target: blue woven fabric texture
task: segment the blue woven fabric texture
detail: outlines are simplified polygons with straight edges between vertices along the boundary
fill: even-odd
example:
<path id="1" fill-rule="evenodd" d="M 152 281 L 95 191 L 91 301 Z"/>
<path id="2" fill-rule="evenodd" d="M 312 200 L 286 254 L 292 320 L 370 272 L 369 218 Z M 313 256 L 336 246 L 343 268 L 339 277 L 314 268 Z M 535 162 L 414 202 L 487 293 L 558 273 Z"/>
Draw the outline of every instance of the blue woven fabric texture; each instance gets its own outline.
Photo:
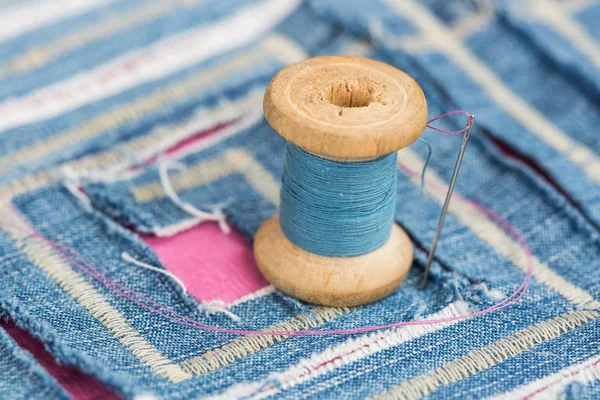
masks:
<path id="1" fill-rule="evenodd" d="M 35 360 L 28 352 L 20 348 L 4 330 L 0 328 L 0 398 L 17 400 L 22 399 L 68 399 L 70 398 L 53 378 Z"/>
<path id="2" fill-rule="evenodd" d="M 355 398 L 518 398 L 537 392 L 545 398 L 597 398 L 600 390 L 600 106 L 600 3 L 596 1 L 542 1 L 348 0 L 120 1 L 102 1 L 56 10 L 55 0 L 27 1 L 28 14 L 0 3 L 0 263 L 0 310 L 41 340 L 59 361 L 89 373 L 128 399 L 147 392 L 164 399 Z M 182 200 L 208 212 L 221 203 L 229 221 L 251 241 L 259 225 L 278 210 L 285 143 L 262 118 L 262 94 L 272 75 L 289 63 L 320 54 L 353 54 L 381 60 L 408 72 L 424 89 L 431 118 L 460 107 L 478 116 L 425 290 L 416 289 L 443 204 L 444 193 L 420 186 L 419 174 L 428 150 L 420 141 L 398 153 L 396 219 L 415 242 L 415 262 L 404 284 L 388 297 L 365 307 L 329 309 L 302 303 L 275 291 L 233 305 L 230 310 L 241 318 L 240 324 L 221 314 L 207 315 L 198 311 L 199 304 L 168 278 L 122 260 L 123 251 L 150 265 L 161 266 L 158 256 L 140 239 L 139 234 L 171 236 L 199 222 L 170 199 L 160 181 L 160 153 L 201 132 L 221 125 L 221 131 L 176 153 L 181 168 L 169 172 L 172 186 Z M 533 253 L 534 271 L 530 289 L 519 303 L 498 312 L 458 322 L 348 336 L 256 338 L 209 332 L 178 324 L 146 310 L 97 282 L 49 245 L 15 227 L 22 219 L 43 236 L 72 248 L 107 277 L 198 321 L 232 329 L 333 329 L 466 314 L 491 306 L 519 288 L 528 262 L 520 246 L 486 215 L 463 199 L 479 202 L 522 231 Z M 18 368 L 24 357 L 0 357 L 0 390 L 17 399 L 29 387 L 54 399 L 63 396 L 27 357 L 28 370 Z M 428 131 L 423 136 L 434 148 L 426 179 L 443 187 L 449 183 L 460 138 Z M 64 183 L 82 187 L 91 205 L 73 195 Z M 466 121 L 456 118 L 443 122 L 445 129 L 461 129 Z M 19 15 L 21 24 L 8 23 Z M 16 371 L 3 379 L 4 370 Z"/>

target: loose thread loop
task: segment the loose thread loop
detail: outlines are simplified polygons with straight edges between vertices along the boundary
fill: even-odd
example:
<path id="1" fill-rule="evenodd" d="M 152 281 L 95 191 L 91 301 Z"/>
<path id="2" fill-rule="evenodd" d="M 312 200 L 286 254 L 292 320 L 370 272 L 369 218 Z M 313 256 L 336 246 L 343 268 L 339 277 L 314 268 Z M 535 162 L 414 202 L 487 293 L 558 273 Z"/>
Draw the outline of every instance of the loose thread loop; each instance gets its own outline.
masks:
<path id="1" fill-rule="evenodd" d="M 427 122 L 426 126 L 430 129 L 443 133 L 448 134 L 459 134 L 464 132 L 471 128 L 472 124 L 472 119 L 469 120 L 464 128 L 456 131 L 451 131 L 438 128 L 430 124 L 434 122 L 452 115 L 460 114 L 469 117 L 473 115 L 463 110 L 454 110 L 449 112 L 448 112 L 432 119 Z"/>
<path id="2" fill-rule="evenodd" d="M 432 156 L 432 147 L 427 140 L 424 139 L 420 137 L 419 140 L 427 145 L 428 149 L 428 154 L 425 161 L 421 175 L 421 189 L 423 192 L 425 185 L 425 174 L 430 161 Z"/>
<path id="3" fill-rule="evenodd" d="M 469 314 L 442 318 L 425 319 L 384 324 L 364 326 L 345 329 L 323 330 L 316 330 L 310 329 L 301 331 L 285 330 L 255 330 L 222 328 L 202 323 L 179 313 L 168 307 L 147 297 L 142 294 L 115 281 L 103 274 L 77 251 L 72 248 L 47 238 L 34 230 L 18 215 L 13 215 L 18 224 L 9 219 L 1 220 L 5 225 L 25 233 L 45 243 L 67 260 L 70 264 L 107 288 L 150 312 L 181 325 L 203 330 L 231 334 L 247 335 L 300 336 L 325 335 L 348 335 L 404 326 L 413 326 L 430 325 L 462 320 L 494 312 L 516 303 L 523 297 L 529 285 L 533 272 L 533 256 L 525 238 L 516 228 L 507 221 L 482 205 L 455 195 L 459 199 L 484 214 L 492 220 L 521 246 L 527 259 L 527 272 L 525 278 L 521 284 L 512 294 L 496 304 L 486 309 Z M 444 188 L 433 183 L 427 182 L 431 189 L 444 192 Z M 410 175 L 415 175 L 419 173 L 405 166 L 401 167 Z M 8 207 L 5 203 L 0 203 Z"/>
<path id="4" fill-rule="evenodd" d="M 92 203 L 88 196 L 83 192 L 79 188 L 79 180 L 73 170 L 66 166 L 60 169 L 60 181 L 65 188 L 75 197 L 88 209 L 92 209 Z"/>
<path id="5" fill-rule="evenodd" d="M 169 271 L 154 266 L 138 260 L 133 257 L 126 252 L 122 252 L 121 256 L 123 260 L 143 268 L 147 269 L 163 274 L 167 276 L 176 282 L 181 288 L 183 292 L 184 296 L 187 296 L 187 290 L 185 285 L 181 279 L 174 274 Z"/>
<path id="6" fill-rule="evenodd" d="M 123 260 L 143 268 L 163 274 L 174 280 L 181 288 L 185 297 L 189 294 L 186 287 L 182 280 L 174 274 L 167 270 L 159 268 L 136 259 L 126 252 L 122 252 L 121 256 Z M 216 300 L 202 301 L 198 308 L 200 311 L 204 311 L 209 316 L 218 313 L 223 313 L 236 322 L 240 322 L 241 318 L 229 310 L 223 300 L 215 299 Z"/>
<path id="7" fill-rule="evenodd" d="M 472 114 L 469 113 L 463 110 L 454 110 L 441 115 L 432 119 L 427 122 L 426 127 L 435 131 L 447 134 L 458 134 L 463 133 L 472 128 L 473 121 Z M 457 115 L 455 114 L 459 114 L 468 116 L 469 118 L 464 128 L 456 131 L 450 131 L 438 128 L 430 124 L 434 122 L 452 115 Z M 432 147 L 427 140 L 420 137 L 419 140 L 424 143 L 428 146 L 428 154 L 425 161 L 421 175 L 421 189 L 423 190 L 425 183 L 425 175 L 432 156 Z"/>
<path id="8" fill-rule="evenodd" d="M 241 322 L 241 318 L 237 315 L 229 310 L 226 303 L 222 300 L 216 299 L 208 301 L 202 301 L 199 307 L 200 310 L 205 312 L 208 316 L 218 313 L 222 313 L 226 315 L 231 319 L 237 322 Z"/>
<path id="9" fill-rule="evenodd" d="M 161 185 L 166 195 L 170 198 L 172 202 L 185 212 L 198 219 L 198 222 L 210 221 L 214 221 L 218 222 L 220 228 L 223 233 L 228 234 L 231 230 L 226 221 L 226 217 L 222 210 L 225 204 L 221 203 L 213 206 L 213 212 L 211 213 L 200 210 L 193 205 L 182 200 L 174 189 L 169 178 L 168 171 L 172 169 L 180 171 L 186 168 L 186 167 L 183 163 L 166 159 L 162 153 L 158 157 L 158 171 Z"/>

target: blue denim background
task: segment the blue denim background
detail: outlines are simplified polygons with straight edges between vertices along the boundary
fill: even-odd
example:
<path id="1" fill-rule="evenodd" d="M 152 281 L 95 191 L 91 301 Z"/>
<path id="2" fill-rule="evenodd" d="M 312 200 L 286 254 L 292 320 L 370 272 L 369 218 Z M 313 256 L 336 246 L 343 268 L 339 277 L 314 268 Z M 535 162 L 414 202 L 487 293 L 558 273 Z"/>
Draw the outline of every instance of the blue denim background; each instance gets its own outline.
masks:
<path id="1" fill-rule="evenodd" d="M 600 234 L 600 193 L 597 175 L 591 175 L 504 109 L 463 70 L 435 47 L 415 51 L 397 46 L 400 41 L 423 34 L 411 15 L 399 15 L 389 2 L 325 1 L 305 3 L 275 30 L 293 41 L 309 56 L 355 51 L 397 66 L 415 78 L 425 91 L 431 118 L 459 107 L 478 115 L 455 192 L 486 206 L 509 221 L 524 234 L 536 258 L 557 275 L 599 301 Z M 121 260 L 123 250 L 144 262 L 160 266 L 158 258 L 136 235 L 179 224 L 190 217 L 167 198 L 137 203 L 131 189 L 159 181 L 157 165 L 150 163 L 132 176 L 121 169 L 121 179 L 89 181 L 84 188 L 95 208 L 89 209 L 55 181 L 8 196 L 13 206 L 40 234 L 71 247 L 110 278 L 199 321 L 225 327 L 261 329 L 316 309 L 277 292 L 232 307 L 243 322 L 239 325 L 222 315 L 207 316 L 197 311 L 198 303 L 165 277 Z M 310 356 L 347 341 L 347 336 L 292 337 L 237 359 L 225 367 L 175 383 L 151 371 L 102 324 L 23 254 L 6 232 L 0 230 L 0 308 L 20 325 L 41 339 L 59 360 L 88 372 L 128 398 L 147 391 L 163 398 L 193 398 L 219 394 L 239 383 L 260 382 Z M 344 328 L 422 318 L 460 300 L 474 309 L 482 309 L 496 302 L 498 293 L 511 294 L 525 277 L 522 269 L 451 211 L 448 215 L 427 288 L 423 291 L 416 288 L 442 206 L 399 170 L 396 218 L 415 242 L 415 262 L 406 282 L 389 297 L 371 305 L 358 307 L 322 325 L 320 329 Z M 494 14 L 461 44 L 508 88 L 569 137 L 599 157 L 598 69 L 565 40 L 548 40 L 545 24 L 525 22 L 512 2 L 497 2 Z M 523 301 L 511 308 L 455 324 L 342 365 L 273 395 L 277 398 L 364 398 L 377 395 L 529 327 L 574 311 L 595 308 L 595 303 L 576 303 L 535 276 Z M 285 63 L 275 55 L 211 85 L 204 90 L 123 123 L 91 140 L 78 143 L 44 157 L 22 160 L 21 165 L 0 177 L 0 184 L 13 186 L 39 171 L 49 171 L 66 162 L 117 148 L 160 127 L 188 121 L 199 109 L 216 109 L 262 89 Z M 597 319 L 564 330 L 563 334 L 448 384 L 438 386 L 429 396 L 433 398 L 479 398 L 504 393 L 600 354 Z M 153 42 L 163 36 L 228 15 L 240 4 L 210 1 L 74 51 L 38 70 L 10 79 L 0 79 L 0 100 L 55 82 L 97 63 Z M 260 40 L 242 49 L 231 51 L 168 76 L 49 119 L 3 131 L 0 157 L 50 138 L 106 112 L 160 91 L 196 73 L 235 61 L 236 57 L 260 44 Z M 236 336 L 201 331 L 172 323 L 129 302 L 87 277 L 96 289 L 152 347 L 176 364 L 230 343 Z M 227 200 L 226 217 L 250 240 L 262 222 L 276 211 L 276 205 L 256 191 L 243 174 L 233 173 L 208 184 L 180 191 L 181 198 L 201 208 Z M 283 162 L 283 140 L 260 118 L 214 146 L 189 153 L 179 160 L 189 169 L 237 148 L 248 152 L 278 183 Z M 118 13 L 139 3 L 124 1 L 0 45 L 0 54 L 6 57 L 17 55 L 21 46 L 32 46 L 81 28 L 102 13 Z M 448 183 L 459 144 L 459 138 L 428 131 L 423 135 L 435 149 L 429 170 Z M 445 27 L 482 12 L 471 1 L 428 0 L 418 3 Z M 600 15 L 600 6 L 593 4 L 575 17 L 597 41 L 600 33 L 595 23 Z M 597 383 L 570 386 L 563 394 L 575 398 L 595 398 Z M 424 159 L 428 149 L 418 142 L 409 150 Z M 382 23 L 384 37 L 373 39 L 373 24 Z M 459 129 L 464 121 L 445 121 L 446 128 Z M 411 158 L 399 152 L 400 163 Z"/>

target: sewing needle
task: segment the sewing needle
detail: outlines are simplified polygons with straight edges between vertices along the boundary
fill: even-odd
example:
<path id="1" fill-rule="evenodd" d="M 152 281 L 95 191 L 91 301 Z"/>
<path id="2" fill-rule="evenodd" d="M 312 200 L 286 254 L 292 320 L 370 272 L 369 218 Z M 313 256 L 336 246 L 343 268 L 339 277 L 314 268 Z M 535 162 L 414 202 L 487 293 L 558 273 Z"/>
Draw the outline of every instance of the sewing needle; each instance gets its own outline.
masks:
<path id="1" fill-rule="evenodd" d="M 423 277 L 418 288 L 423 289 L 426 285 L 430 266 L 432 262 L 439 238 L 442 229 L 457 178 L 460 166 L 462 161 L 475 119 L 475 115 L 470 115 L 467 124 L 467 128 L 464 132 L 460 149 L 451 179 L 446 196 L 439 221 L 428 256 L 424 271 Z"/>

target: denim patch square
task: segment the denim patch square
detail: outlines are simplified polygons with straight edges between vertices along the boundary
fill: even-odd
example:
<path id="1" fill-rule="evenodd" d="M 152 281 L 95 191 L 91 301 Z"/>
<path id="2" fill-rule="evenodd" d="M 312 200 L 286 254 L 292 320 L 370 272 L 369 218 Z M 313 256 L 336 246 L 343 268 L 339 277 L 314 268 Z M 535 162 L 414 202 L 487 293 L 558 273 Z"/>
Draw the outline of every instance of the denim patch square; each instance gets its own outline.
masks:
<path id="1" fill-rule="evenodd" d="M 127 398 L 150 393 L 161 399 L 360 398 L 526 398 L 595 398 L 599 392 L 600 242 L 600 141 L 598 134 L 600 87 L 600 7 L 592 1 L 511 1 L 376 0 L 371 2 L 331 0 L 142 1 L 81 3 L 46 0 L 20 8 L 0 3 L 0 284 L 0 311 L 39 338 L 58 360 L 92 375 Z M 382 60 L 409 73 L 424 90 L 431 118 L 460 107 L 477 116 L 425 290 L 418 287 L 452 174 L 460 139 L 428 130 L 422 136 L 434 149 L 422 188 L 420 176 L 428 151 L 420 141 L 398 153 L 396 220 L 410 236 L 415 248 L 415 260 L 406 281 L 386 299 L 356 308 L 324 308 L 292 299 L 260 280 L 255 291 L 234 296 L 226 312 L 212 313 L 164 272 L 164 263 L 148 243 L 163 238 L 181 243 L 198 224 L 227 221 L 251 244 L 258 227 L 278 210 L 284 142 L 262 117 L 262 95 L 269 80 L 283 67 L 300 59 L 323 54 L 350 54 Z M 0 398 L 68 398 L 56 382 L 0 329 Z M 525 295 L 513 306 L 473 318 L 344 335 L 246 335 L 210 329 L 283 331 L 330 330 L 425 319 L 454 318 L 480 311 L 506 299 L 522 285 L 531 264 L 533 277 Z M 497 221 L 503 218 L 525 238 L 531 257 L 521 242 Z M 212 284 L 227 285 L 236 269 L 211 276 Z M 464 121 L 456 118 L 435 122 L 452 131 L 464 127 Z"/>

